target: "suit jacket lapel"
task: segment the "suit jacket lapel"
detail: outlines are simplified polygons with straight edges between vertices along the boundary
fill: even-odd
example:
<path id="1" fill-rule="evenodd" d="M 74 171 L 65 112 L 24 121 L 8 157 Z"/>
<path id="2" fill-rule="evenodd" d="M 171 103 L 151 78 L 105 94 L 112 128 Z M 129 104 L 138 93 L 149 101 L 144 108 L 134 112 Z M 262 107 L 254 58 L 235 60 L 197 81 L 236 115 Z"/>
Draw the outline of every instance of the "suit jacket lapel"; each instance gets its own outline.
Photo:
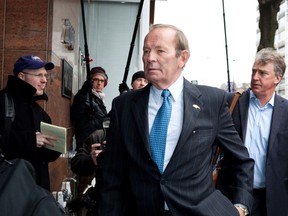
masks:
<path id="1" fill-rule="evenodd" d="M 184 98 L 184 102 L 183 121 L 182 131 L 181 133 L 177 144 L 175 150 L 173 154 L 174 155 L 183 147 L 184 143 L 186 143 L 188 138 L 190 134 L 193 130 L 195 126 L 195 122 L 197 122 L 198 116 L 201 111 L 202 106 L 203 108 L 203 103 L 198 99 L 201 95 L 200 91 L 198 89 L 195 85 L 190 84 L 185 78 L 184 85 L 183 94 Z M 173 159 L 172 155 L 171 161 Z"/>
<path id="2" fill-rule="evenodd" d="M 150 153 L 149 142 L 149 136 L 148 117 L 148 104 L 150 88 L 150 84 L 148 84 L 142 89 L 137 91 L 137 94 L 135 94 L 131 104 L 133 115 L 135 119 L 136 124 L 140 133 L 141 138 L 148 152 Z M 131 132 L 135 131 L 131 128 Z"/>
<path id="3" fill-rule="evenodd" d="M 274 141 L 281 125 L 280 124 L 282 116 L 283 110 L 285 108 L 283 105 L 283 99 L 279 96 L 275 94 L 275 99 L 273 112 L 272 116 L 272 120 L 271 125 L 273 125 L 270 130 L 270 134 L 268 146 L 269 150 L 270 151 L 273 146 Z"/>

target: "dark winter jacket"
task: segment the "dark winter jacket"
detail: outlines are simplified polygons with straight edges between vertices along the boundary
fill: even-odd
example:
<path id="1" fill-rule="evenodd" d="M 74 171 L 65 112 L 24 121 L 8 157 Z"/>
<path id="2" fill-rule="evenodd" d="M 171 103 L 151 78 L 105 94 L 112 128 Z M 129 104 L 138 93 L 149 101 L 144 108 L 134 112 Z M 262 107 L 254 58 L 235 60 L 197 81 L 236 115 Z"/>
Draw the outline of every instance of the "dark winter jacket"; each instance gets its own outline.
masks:
<path id="1" fill-rule="evenodd" d="M 91 134 L 98 129 L 103 129 L 103 120 L 108 116 L 106 108 L 102 100 L 96 96 L 92 94 L 92 103 L 93 111 L 90 106 L 89 89 L 85 88 L 85 83 L 82 88 L 78 92 L 75 96 L 71 109 L 71 118 L 74 126 L 76 143 L 76 151 L 81 147 L 83 143 L 88 137 Z"/>
<path id="2" fill-rule="evenodd" d="M 62 207 L 55 200 L 51 193 L 43 188 L 36 184 L 35 179 L 35 174 L 33 166 L 28 161 L 21 159 L 14 159 L 7 162 L 0 159 L 0 186 L 1 190 L 0 195 L 0 202 L 1 216 L 14 216 L 18 215 L 25 216 L 63 216 L 67 215 Z"/>
<path id="3" fill-rule="evenodd" d="M 34 94 L 36 93 L 36 89 L 26 82 L 14 76 L 9 76 L 6 88 L 0 92 L 0 132 L 3 137 L 0 148 L 1 147 L 4 155 L 7 159 L 22 158 L 31 162 L 34 167 L 36 174 L 36 180 L 37 184 L 50 191 L 50 183 L 49 178 L 48 163 L 56 160 L 60 155 L 60 153 L 44 148 L 36 148 L 36 132 L 40 130 L 40 122 L 42 121 L 47 123 L 51 123 L 51 120 L 49 116 L 35 100 Z M 12 124 L 10 131 L 3 131 L 4 107 L 4 102 L 3 91 L 7 91 L 13 98 L 15 110 L 15 118 Z M 48 99 L 45 94 L 41 99 Z M 40 99 L 38 96 L 36 100 Z"/>

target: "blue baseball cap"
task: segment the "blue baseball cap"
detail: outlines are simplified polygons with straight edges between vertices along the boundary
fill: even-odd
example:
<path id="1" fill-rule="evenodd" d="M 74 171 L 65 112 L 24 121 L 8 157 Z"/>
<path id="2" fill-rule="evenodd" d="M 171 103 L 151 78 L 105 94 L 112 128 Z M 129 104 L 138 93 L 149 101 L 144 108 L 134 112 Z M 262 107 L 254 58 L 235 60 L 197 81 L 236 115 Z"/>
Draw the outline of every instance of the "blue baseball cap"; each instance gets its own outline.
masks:
<path id="1" fill-rule="evenodd" d="M 46 70 L 50 70 L 54 68 L 54 64 L 51 62 L 46 62 L 41 59 L 37 56 L 33 56 L 29 55 L 31 56 L 23 56 L 18 59 L 14 65 L 14 71 L 13 69 L 14 75 L 17 75 L 25 69 L 38 69 L 44 67 L 45 67 Z"/>

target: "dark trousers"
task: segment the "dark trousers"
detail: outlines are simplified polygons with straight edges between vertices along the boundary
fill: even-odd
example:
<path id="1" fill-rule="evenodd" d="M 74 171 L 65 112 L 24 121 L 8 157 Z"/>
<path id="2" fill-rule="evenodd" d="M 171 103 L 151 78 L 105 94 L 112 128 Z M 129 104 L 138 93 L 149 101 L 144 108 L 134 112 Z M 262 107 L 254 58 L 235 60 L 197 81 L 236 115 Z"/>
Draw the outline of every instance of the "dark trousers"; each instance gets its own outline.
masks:
<path id="1" fill-rule="evenodd" d="M 248 215 L 253 216 L 267 216 L 266 199 L 266 189 L 264 188 L 262 189 L 254 189 L 253 192 L 254 202 L 252 210 L 250 214 Z"/>

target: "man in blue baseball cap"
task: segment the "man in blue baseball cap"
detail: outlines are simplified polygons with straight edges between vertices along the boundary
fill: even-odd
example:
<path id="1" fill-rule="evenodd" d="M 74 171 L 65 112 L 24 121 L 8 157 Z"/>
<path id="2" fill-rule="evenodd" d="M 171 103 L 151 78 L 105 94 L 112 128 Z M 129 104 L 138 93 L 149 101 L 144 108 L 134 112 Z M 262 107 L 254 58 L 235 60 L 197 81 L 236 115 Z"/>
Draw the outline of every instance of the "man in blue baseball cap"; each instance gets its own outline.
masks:
<path id="1" fill-rule="evenodd" d="M 23 56 L 18 59 L 14 65 L 14 69 L 13 71 L 15 76 L 28 83 L 33 86 L 37 90 L 35 94 L 38 95 L 43 95 L 45 86 L 46 87 L 48 76 L 47 70 L 51 70 L 54 68 L 54 64 L 51 62 L 46 62 L 41 59 L 37 56 L 33 56 L 31 55 L 29 56 Z"/>
<path id="2" fill-rule="evenodd" d="M 15 63 L 13 71 L 15 76 L 9 74 L 7 84 L 4 90 L 0 91 L 0 147 L 3 151 L 4 156 L 9 160 L 16 158 L 22 158 L 31 162 L 35 169 L 36 179 L 37 184 L 50 191 L 50 184 L 48 168 L 48 163 L 56 160 L 61 154 L 44 147 L 48 145 L 53 145 L 53 141 L 58 138 L 41 133 L 40 128 L 40 122 L 51 123 L 51 119 L 41 106 L 35 100 L 48 100 L 48 98 L 44 91 L 48 78 L 48 71 L 54 69 L 54 63 L 44 61 L 37 56 L 29 55 L 20 57 Z M 6 112 L 8 109 L 12 110 L 15 116 L 8 129 L 4 119 L 7 119 Z M 7 97 L 12 99 L 14 105 L 14 109 L 7 101 Z M 8 105 L 10 107 L 4 107 Z"/>

